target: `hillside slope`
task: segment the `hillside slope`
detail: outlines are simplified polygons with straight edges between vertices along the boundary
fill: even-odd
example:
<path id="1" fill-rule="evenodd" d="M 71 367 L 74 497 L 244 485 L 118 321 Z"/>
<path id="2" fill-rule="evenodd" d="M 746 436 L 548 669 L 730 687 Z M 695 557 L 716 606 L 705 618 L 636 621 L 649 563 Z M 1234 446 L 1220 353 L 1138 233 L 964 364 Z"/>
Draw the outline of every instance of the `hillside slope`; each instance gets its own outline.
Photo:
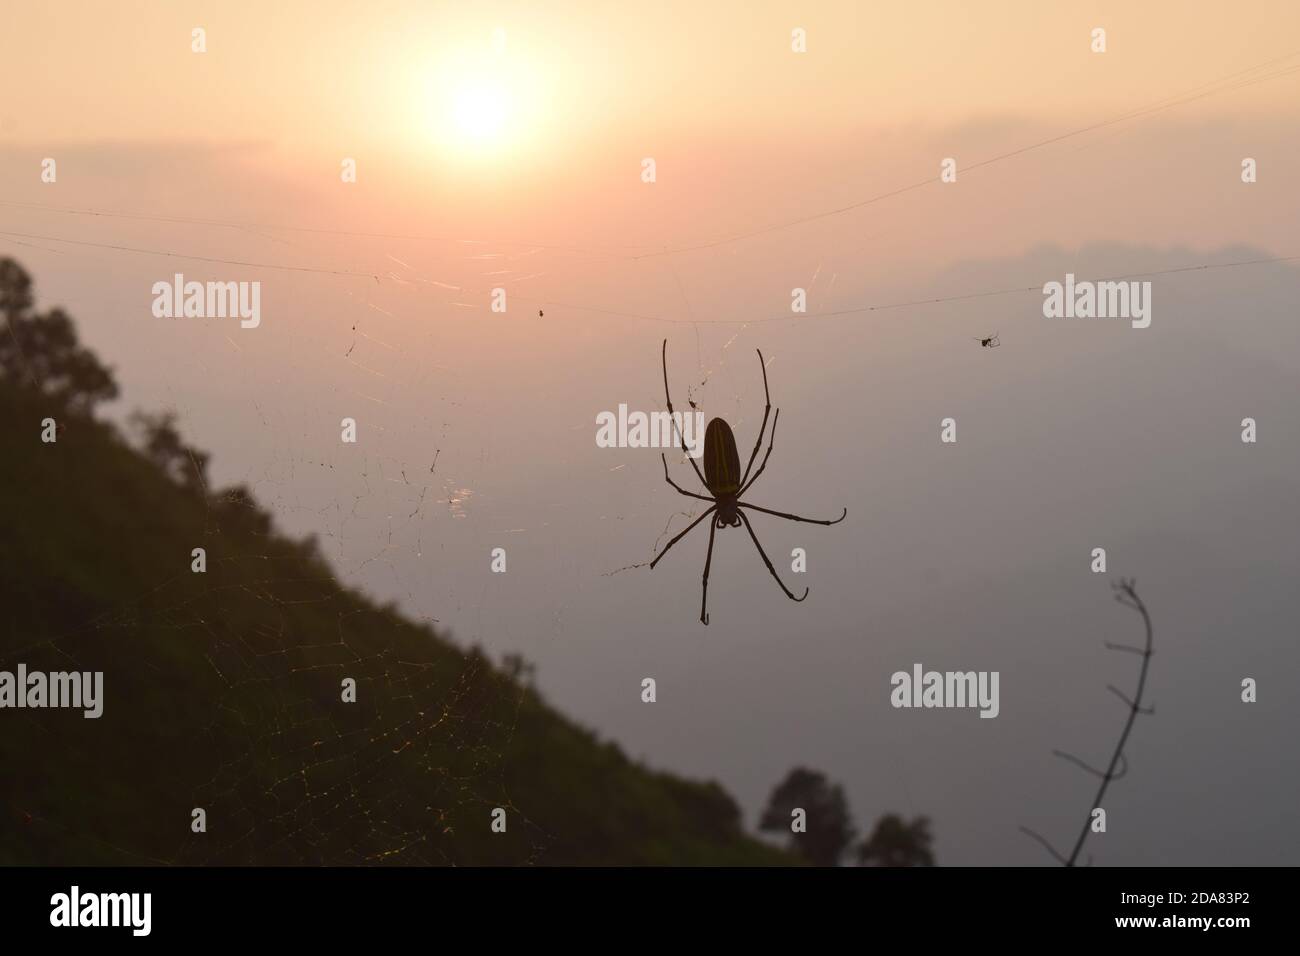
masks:
<path id="1" fill-rule="evenodd" d="M 104 671 L 104 716 L 85 720 L 79 710 L 0 709 L 0 864 L 69 863 L 296 864 L 764 864 L 791 860 L 742 833 L 738 806 L 721 788 L 650 771 L 553 711 L 529 688 L 486 661 L 338 584 L 311 544 L 283 538 L 246 494 L 188 488 L 100 422 L 59 412 L 48 397 L 0 381 L 0 669 Z M 58 442 L 41 443 L 41 419 L 59 417 Z M 192 549 L 206 549 L 207 572 L 191 572 Z M 489 829 L 495 807 L 507 810 L 505 834 Z M 341 681 L 356 680 L 357 702 L 341 701 Z M 206 833 L 191 832 L 193 809 L 206 811 Z"/>

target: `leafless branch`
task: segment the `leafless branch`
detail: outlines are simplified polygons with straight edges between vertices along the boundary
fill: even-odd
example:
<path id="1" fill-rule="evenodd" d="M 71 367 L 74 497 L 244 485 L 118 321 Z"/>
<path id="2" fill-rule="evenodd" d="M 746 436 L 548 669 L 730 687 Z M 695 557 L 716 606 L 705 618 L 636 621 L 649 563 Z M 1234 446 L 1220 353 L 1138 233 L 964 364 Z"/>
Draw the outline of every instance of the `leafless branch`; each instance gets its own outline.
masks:
<path id="1" fill-rule="evenodd" d="M 1136 705 L 1126 695 L 1113 685 L 1108 684 L 1106 688 L 1118 697 L 1131 708 L 1136 709 Z"/>
<path id="2" fill-rule="evenodd" d="M 1129 652 L 1141 656 L 1146 654 L 1143 648 L 1127 645 L 1115 644 L 1111 642 L 1105 642 L 1106 649 Z"/>
<path id="3" fill-rule="evenodd" d="M 1043 836 L 1032 830 L 1020 825 L 1019 830 L 1037 841 L 1059 862 L 1066 866 L 1070 865 L 1066 858 L 1055 849 Z"/>
<path id="4" fill-rule="evenodd" d="M 1058 750 L 1053 750 L 1053 755 L 1073 763 L 1082 769 L 1098 777 L 1105 778 L 1105 772 L 1093 767 L 1074 755 Z M 1110 779 L 1117 780 L 1126 775 L 1128 768 L 1127 759 L 1121 753 L 1121 767 Z"/>
<path id="5" fill-rule="evenodd" d="M 1116 598 L 1119 602 L 1135 609 L 1142 615 L 1145 631 L 1145 647 L 1135 695 L 1130 704 L 1130 711 L 1110 762 L 1066 866 L 1074 866 L 1091 829 L 1091 809 L 1101 806 L 1108 786 L 1115 777 L 1117 768 L 1137 715 L 1142 712 L 1141 703 L 1148 673 L 1153 641 L 1153 628 L 1147 608 L 1137 593 L 1134 579 L 1122 579 L 1114 587 L 1117 593 Z M 1123 694 L 1116 690 L 1117 694 L 1123 698 Z"/>
<path id="6" fill-rule="evenodd" d="M 1022 826 L 1020 830 L 1039 842 L 1059 862 L 1068 867 L 1075 866 L 1091 828 L 1092 810 L 1101 806 L 1108 787 L 1112 781 L 1119 779 L 1127 773 L 1128 765 L 1124 750 L 1136 718 L 1139 714 L 1154 714 L 1154 707 L 1141 707 L 1153 648 L 1153 628 L 1147 608 L 1137 593 L 1135 579 L 1122 579 L 1113 585 L 1117 602 L 1140 612 L 1145 630 L 1145 644 L 1143 648 L 1105 643 L 1108 649 L 1125 651 L 1139 655 L 1142 659 L 1135 695 L 1130 698 L 1111 684 L 1107 688 L 1128 705 L 1129 713 L 1120 737 L 1105 771 L 1100 771 L 1075 756 L 1055 749 L 1052 753 L 1101 778 L 1101 782 L 1081 831 L 1068 858 L 1057 852 L 1047 840 L 1034 831 Z M 1087 866 L 1092 864 L 1090 855 Z"/>
<path id="7" fill-rule="evenodd" d="M 1154 714 L 1154 707 L 1143 708 L 1131 700 L 1113 685 L 1107 685 L 1107 689 L 1111 691 L 1133 710 L 1139 713 L 1148 714 Z"/>

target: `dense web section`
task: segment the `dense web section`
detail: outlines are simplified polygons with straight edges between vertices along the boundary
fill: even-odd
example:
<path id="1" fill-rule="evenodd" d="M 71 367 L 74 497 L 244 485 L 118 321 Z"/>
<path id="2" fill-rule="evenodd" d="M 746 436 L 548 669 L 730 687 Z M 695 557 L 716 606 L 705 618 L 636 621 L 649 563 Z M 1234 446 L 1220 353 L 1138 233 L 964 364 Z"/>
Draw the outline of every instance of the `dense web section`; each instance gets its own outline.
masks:
<path id="1" fill-rule="evenodd" d="M 312 546 L 274 534 L 267 517 L 238 489 L 205 497 L 199 541 L 211 561 L 202 575 L 183 570 L 136 597 L 57 635 L 8 651 L 2 663 L 6 668 L 104 670 L 108 693 L 103 736 L 47 712 L 29 712 L 28 719 L 58 743 L 33 760 L 29 781 L 41 781 L 40 764 L 74 767 L 96 799 L 121 786 L 138 791 L 126 805 L 106 799 L 108 805 L 153 819 L 201 807 L 211 825 L 180 846 L 160 835 L 178 830 L 57 812 L 64 797 L 42 789 L 9 794 L 29 826 L 69 836 L 96 861 L 177 863 L 457 862 L 453 830 L 499 806 L 507 810 L 520 837 L 507 858 L 524 863 L 541 851 L 543 836 L 511 799 L 501 765 L 527 692 L 517 669 L 508 674 L 477 651 L 463 652 L 351 591 L 333 576 Z M 173 504 L 194 504 L 194 489 L 154 487 Z M 37 593 L 29 599 L 34 616 L 57 617 L 43 608 L 57 596 Z M 343 677 L 356 682 L 355 703 L 340 704 Z"/>

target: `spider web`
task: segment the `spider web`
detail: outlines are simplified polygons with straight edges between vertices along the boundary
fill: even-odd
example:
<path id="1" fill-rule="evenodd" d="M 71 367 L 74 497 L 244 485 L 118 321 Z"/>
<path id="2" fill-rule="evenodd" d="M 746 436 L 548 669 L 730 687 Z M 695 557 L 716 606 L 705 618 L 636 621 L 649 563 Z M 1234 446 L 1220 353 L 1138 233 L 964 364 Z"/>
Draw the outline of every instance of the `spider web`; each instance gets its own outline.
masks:
<path id="1" fill-rule="evenodd" d="M 462 653 L 428 626 L 399 620 L 396 602 L 380 606 L 354 593 L 346 582 L 382 579 L 410 610 L 422 604 L 409 575 L 410 559 L 440 549 L 440 526 L 470 519 L 476 502 L 473 475 L 474 445 L 456 435 L 456 399 L 446 398 L 420 419 L 433 447 L 419 460 L 421 442 L 408 442 L 396 453 L 366 449 L 349 461 L 276 443 L 262 465 L 249 465 L 233 487 L 201 488 L 203 522 L 190 543 L 207 551 L 206 573 L 181 572 L 60 634 L 11 650 L 0 664 L 27 661 L 29 668 L 104 670 L 110 718 L 123 701 L 150 696 L 148 684 L 193 695 L 179 721 L 185 739 L 136 719 L 115 733 L 135 738 L 124 764 L 97 773 L 88 735 L 69 734 L 46 714 L 32 715 L 70 751 L 83 754 L 87 775 L 105 789 L 139 787 L 150 794 L 130 807 L 204 809 L 207 827 L 179 841 L 158 834 L 182 832 L 175 821 L 142 833 L 121 818 L 86 821 L 32 792 L 13 792 L 11 799 L 36 829 L 69 837 L 98 860 L 164 863 L 378 863 L 537 862 L 554 839 L 512 799 L 507 762 L 521 710 L 531 693 L 523 668 L 506 674 L 476 647 Z M 375 325 L 401 321 L 397 313 L 380 305 L 366 292 L 345 291 L 352 322 L 345 360 L 370 382 L 368 396 L 382 413 L 429 385 L 430 369 Z M 499 807 L 508 813 L 510 840 L 491 850 L 459 833 L 488 833 L 489 811 Z M 305 504 L 297 483 L 304 470 L 328 473 L 323 503 Z M 294 433 L 285 409 L 254 402 L 260 421 L 278 437 Z M 270 519 L 315 528 L 330 556 L 328 564 L 315 540 L 295 541 L 273 528 Z M 172 661 L 165 645 L 178 643 L 202 659 L 205 672 L 197 682 L 190 657 Z M 356 703 L 340 702 L 342 678 L 356 681 Z M 173 385 L 172 410 L 188 408 L 183 382 Z M 407 288 L 422 280 L 401 260 L 408 278 L 393 276 L 391 284 Z M 130 661 L 133 676 L 104 658 L 107 650 Z M 372 412 L 364 426 L 384 435 L 386 421 Z M 149 753 L 164 754 L 168 766 L 150 766 Z M 449 308 L 463 290 L 446 283 Z"/>
<path id="2" fill-rule="evenodd" d="M 347 303 L 333 318 L 328 345 L 350 374 L 335 394 L 368 411 L 365 450 L 348 460 L 311 443 L 309 417 L 290 400 L 270 404 L 264 379 L 246 378 L 252 403 L 274 442 L 207 491 L 193 544 L 208 549 L 209 570 L 194 576 L 176 556 L 176 574 L 55 634 L 7 652 L 0 664 L 105 670 L 109 709 L 126 696 L 150 700 L 151 686 L 194 688 L 174 728 L 139 724 L 131 774 L 99 771 L 99 784 L 128 790 L 120 807 L 143 807 L 148 820 L 132 822 L 133 811 L 97 815 L 74 802 L 22 807 L 35 825 L 104 849 L 104 859 L 180 863 L 460 862 L 483 859 L 489 809 L 503 807 L 511 820 L 501 862 L 537 862 L 562 836 L 535 822 L 511 775 L 530 692 L 525 682 L 508 680 L 483 653 L 451 651 L 427 624 L 396 621 L 399 603 L 408 618 L 434 624 L 427 581 L 409 558 L 447 553 L 446 526 L 484 516 L 484 528 L 496 535 L 525 535 L 537 524 L 511 513 L 484 484 L 491 471 L 487 440 L 471 432 L 456 361 L 430 362 L 417 320 L 423 312 L 493 321 L 485 302 L 493 286 L 508 286 L 514 309 L 613 322 L 686 323 L 694 342 L 673 330 L 668 369 L 675 403 L 754 428 L 761 415 L 761 383 L 742 321 L 719 346 L 708 346 L 700 326 L 711 323 L 691 301 L 699 276 L 682 276 L 677 255 L 651 249 L 640 266 L 626 249 L 474 240 L 355 236 L 332 250 L 304 231 L 259 223 L 209 223 L 196 241 L 149 243 L 122 236 L 25 226 L 0 235 L 24 249 L 112 269 L 120 256 L 212 260 L 254 270 L 297 270 L 293 283 L 325 283 Z M 633 276 L 656 288 L 660 309 L 633 314 L 617 300 L 583 294 L 592 277 Z M 838 302 L 834 268 L 818 263 L 807 286 L 830 316 L 915 304 Z M 290 534 L 319 532 L 323 553 L 290 546 L 256 518 L 226 481 L 244 485 Z M 65 752 L 97 768 L 93 739 L 44 714 L 28 716 Z M 440 594 L 458 627 L 479 621 L 495 584 L 488 577 L 476 593 Z M 641 561 L 603 571 L 608 575 L 639 568 L 706 503 L 672 513 Z M 173 376 L 168 397 L 188 426 L 192 382 Z M 205 663 L 201 681 L 166 649 L 181 642 Z M 177 837 L 191 806 L 206 810 L 208 832 Z M 568 601 L 560 600 L 549 616 L 549 639 L 563 636 Z M 411 424 L 400 416 L 431 393 L 439 398 Z M 357 681 L 357 703 L 340 703 L 340 680 Z M 360 598 L 347 581 L 390 599 L 385 606 Z M 311 492 L 300 487 L 308 472 L 330 475 Z M 661 394 L 646 387 L 646 408 L 663 408 Z M 649 352 L 646 382 L 658 383 L 656 356 Z M 117 654 L 130 655 L 135 673 L 113 666 Z M 263 544 L 235 551 L 223 546 L 235 539 Z M 32 803 L 10 783 L 10 804 Z M 185 437 L 207 448 L 202 427 Z M 952 299 L 1018 291 L 992 288 Z M 197 220 L 173 217 L 182 229 L 202 226 Z M 83 331 L 97 316 L 82 312 Z"/>
<path id="3" fill-rule="evenodd" d="M 511 799 L 501 769 L 527 689 L 506 677 L 476 649 L 464 655 L 436 638 L 433 630 L 397 620 L 395 613 L 345 591 L 311 548 L 279 537 L 239 493 L 211 495 L 198 542 L 211 561 L 205 574 L 180 573 L 71 630 L 4 653 L 5 667 L 24 661 L 30 669 L 104 670 L 107 717 L 100 719 L 115 743 L 46 711 L 25 715 L 59 745 L 50 749 L 49 783 L 74 770 L 106 806 L 88 820 L 45 790 L 39 766 L 29 768 L 35 792 L 10 783 L 10 798 L 41 841 L 51 832 L 73 839 L 79 861 L 190 863 L 460 862 L 467 858 L 455 829 L 486 821 L 490 808 L 506 808 L 516 834 L 508 859 L 531 863 L 545 848 L 544 836 Z M 157 819 L 182 813 L 203 807 L 208 829 L 177 842 L 180 827 Z M 357 703 L 340 703 L 340 681 L 345 676 L 357 682 Z M 157 825 L 141 829 L 129 820 L 143 810 Z M 242 551 L 249 539 L 263 539 L 265 550 Z M 126 803 L 111 797 L 122 789 L 136 792 Z M 106 746 L 114 752 L 108 765 L 95 752 Z M 446 502 L 452 515 L 462 499 L 453 494 Z"/>
<path id="4" fill-rule="evenodd" d="M 425 335 L 411 319 L 429 308 L 492 322 L 486 303 L 492 282 L 520 283 L 510 302 L 562 314 L 574 280 L 564 270 L 594 268 L 589 254 L 499 247 L 431 256 L 415 247 L 351 243 L 344 267 L 382 279 L 313 279 L 344 283 L 328 346 L 348 369 L 339 393 L 365 409 L 366 441 L 346 457 L 337 441 L 312 444 L 304 413 L 291 401 L 270 402 L 254 374 L 241 383 L 273 443 L 204 491 L 203 521 L 192 542 L 208 550 L 209 572 L 196 576 L 185 569 L 80 627 L 4 656 L 6 665 L 23 658 L 34 669 L 44 651 L 52 668 L 105 669 L 109 702 L 149 693 L 148 682 L 168 687 L 193 685 L 164 649 L 170 639 L 201 650 L 205 673 L 185 739 L 149 738 L 178 770 L 138 765 L 130 778 L 159 791 L 143 803 L 172 818 L 165 831 L 177 835 L 191 807 L 205 809 L 208 831 L 161 839 L 120 819 L 85 821 L 76 812 L 23 808 L 38 824 L 102 849 L 104 860 L 174 863 L 455 863 L 477 861 L 540 862 L 564 836 L 535 821 L 510 772 L 529 688 L 507 678 L 484 654 L 448 650 L 431 626 L 448 618 L 482 636 L 482 610 L 494 599 L 490 575 L 475 592 L 447 591 L 445 618 L 416 570 L 426 555 L 454 561 L 460 549 L 447 538 L 448 526 L 478 521 L 497 538 L 536 529 L 536 507 L 511 511 L 483 487 L 494 471 L 489 445 L 467 425 L 475 398 L 455 358 L 429 362 Z M 708 348 L 697 322 L 692 335 L 671 338 L 668 367 L 675 407 L 725 418 L 741 430 L 756 430 L 762 413 L 762 380 L 743 323 Z M 666 518 L 656 498 L 657 538 L 628 544 L 634 561 L 596 572 L 606 576 L 643 568 L 668 538 L 697 517 L 704 501 L 680 505 Z M 289 547 L 236 496 L 219 489 L 242 485 L 290 534 L 317 533 L 325 556 Z M 694 322 L 690 286 L 668 258 L 651 266 L 666 304 Z M 664 409 L 658 356 L 652 350 L 639 391 L 647 408 Z M 528 648 L 564 638 L 569 596 L 551 611 L 548 632 L 530 634 Z M 489 849 L 481 842 L 494 808 L 507 810 L 509 840 Z M 176 376 L 168 386 L 169 403 L 187 423 L 193 402 L 187 380 Z M 134 680 L 103 659 L 104 647 L 130 655 L 141 676 Z M 390 601 L 382 606 L 337 592 L 355 582 Z M 689 486 L 693 475 L 680 452 L 669 457 L 675 476 Z M 836 277 L 817 266 L 808 287 L 833 289 Z M 64 733 L 63 745 L 93 761 L 86 740 Z M 340 680 L 356 680 L 357 703 L 340 703 Z M 395 627 L 406 636 L 397 645 L 374 639 Z M 235 539 L 264 545 L 234 553 L 224 545 Z M 398 609 L 426 625 L 395 623 Z M 256 626 L 232 626 L 224 619 L 241 616 Z M 304 478 L 324 474 L 314 489 L 304 490 Z M 113 786 L 126 779 L 107 772 L 99 779 Z M 155 644 L 142 644 L 141 631 L 160 635 Z M 186 437 L 204 445 L 202 427 Z M 418 403 L 414 424 L 401 416 Z"/>

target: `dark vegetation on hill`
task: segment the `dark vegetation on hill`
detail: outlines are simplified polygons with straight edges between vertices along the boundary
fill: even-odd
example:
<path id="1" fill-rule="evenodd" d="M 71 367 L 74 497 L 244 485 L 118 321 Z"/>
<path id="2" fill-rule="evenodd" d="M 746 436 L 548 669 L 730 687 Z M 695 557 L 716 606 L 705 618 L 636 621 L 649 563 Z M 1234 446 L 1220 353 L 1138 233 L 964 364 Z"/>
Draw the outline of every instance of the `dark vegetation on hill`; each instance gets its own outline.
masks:
<path id="1" fill-rule="evenodd" d="M 85 720 L 80 710 L 0 710 L 0 864 L 93 863 L 272 864 L 781 864 L 795 859 L 746 835 L 736 803 L 721 787 L 648 770 L 550 708 L 527 682 L 525 666 L 498 666 L 338 582 L 312 543 L 280 535 L 245 488 L 211 489 L 206 479 L 206 456 L 184 445 L 168 416 L 140 416 L 135 443 L 93 416 L 94 405 L 118 394 L 112 374 L 78 344 L 71 320 L 61 312 L 34 313 L 29 278 L 11 259 L 0 264 L 0 670 L 103 671 L 104 716 Z M 492 810 L 506 809 L 506 833 L 491 832 Z M 356 679 L 356 703 L 341 701 L 342 680 Z M 192 832 L 192 809 L 206 811 L 206 833 Z M 206 549 L 206 572 L 191 571 L 194 548 Z M 42 441 L 46 418 L 57 421 L 57 441 Z"/>

